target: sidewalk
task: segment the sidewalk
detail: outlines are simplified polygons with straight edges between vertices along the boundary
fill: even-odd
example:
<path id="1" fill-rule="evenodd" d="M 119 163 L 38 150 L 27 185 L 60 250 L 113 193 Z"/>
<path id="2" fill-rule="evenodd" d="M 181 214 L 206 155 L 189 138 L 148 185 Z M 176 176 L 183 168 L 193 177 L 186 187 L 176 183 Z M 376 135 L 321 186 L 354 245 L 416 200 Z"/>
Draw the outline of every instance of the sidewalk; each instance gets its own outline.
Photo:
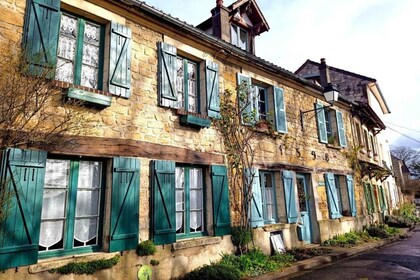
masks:
<path id="1" fill-rule="evenodd" d="M 329 252 L 326 255 L 314 257 L 306 260 L 300 261 L 295 263 L 291 266 L 283 269 L 279 271 L 272 272 L 259 276 L 247 278 L 250 279 L 262 280 L 277 279 L 284 278 L 292 274 L 317 267 L 358 254 L 376 248 L 381 247 L 387 244 L 395 242 L 403 238 L 407 238 L 411 237 L 412 233 L 408 229 L 404 228 L 399 230 L 401 232 L 398 236 L 392 237 L 385 239 L 379 240 L 375 242 L 370 243 L 366 243 L 361 245 L 349 248 L 338 247 L 322 246 L 316 248 L 320 249 L 325 252 Z"/>

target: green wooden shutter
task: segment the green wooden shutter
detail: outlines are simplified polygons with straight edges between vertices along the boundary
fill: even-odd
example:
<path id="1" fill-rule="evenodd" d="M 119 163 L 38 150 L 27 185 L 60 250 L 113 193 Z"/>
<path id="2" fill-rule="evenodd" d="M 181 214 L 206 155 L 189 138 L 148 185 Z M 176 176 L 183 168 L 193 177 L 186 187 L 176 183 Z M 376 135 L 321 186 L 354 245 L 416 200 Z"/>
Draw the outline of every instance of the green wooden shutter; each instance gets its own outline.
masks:
<path id="1" fill-rule="evenodd" d="M 177 71 L 177 50 L 174 46 L 167 44 L 161 41 L 158 46 L 158 56 L 159 78 L 159 95 L 160 105 L 163 106 L 173 108 L 181 108 L 181 102 L 178 102 L 178 96 L 176 87 Z"/>
<path id="2" fill-rule="evenodd" d="M 354 184 L 352 175 L 347 175 L 346 178 L 347 187 L 349 200 L 350 208 L 353 218 L 354 217 L 357 215 L 357 211 L 355 195 Z"/>
<path id="3" fill-rule="evenodd" d="M 37 263 L 38 257 L 39 238 L 42 206 L 43 198 L 43 192 L 47 152 L 43 151 L 38 151 L 15 149 L 8 149 L 3 152 L 1 166 L 1 171 L 0 188 L 5 187 L 7 192 L 11 197 L 4 209 L 7 214 L 5 219 L 1 222 L 0 245 L 0 269 L 4 269 Z"/>
<path id="4" fill-rule="evenodd" d="M 206 80 L 207 102 L 207 113 L 209 117 L 216 117 L 216 118 L 220 116 L 220 106 L 219 83 L 219 66 L 217 63 L 206 60 Z"/>
<path id="5" fill-rule="evenodd" d="M 26 59 L 30 65 L 28 70 L 30 74 L 45 76 L 52 79 L 55 75 L 54 68 L 57 62 L 57 49 L 59 29 L 60 19 L 60 0 L 29 0 L 27 3 L 24 27 L 23 44 Z"/>
<path id="6" fill-rule="evenodd" d="M 112 252 L 135 249 L 138 243 L 139 225 L 139 200 L 140 178 L 140 162 L 138 159 L 117 157 L 113 159 L 113 175 L 111 209 L 110 234 L 110 247 L 109 251 Z"/>
<path id="7" fill-rule="evenodd" d="M 254 95 L 252 90 L 251 89 L 251 78 L 240 73 L 237 73 L 237 85 L 238 87 L 244 83 L 245 83 L 246 87 L 245 88 L 244 96 L 240 96 L 238 99 L 239 101 L 239 105 L 241 112 L 241 117 L 242 123 L 248 125 L 252 125 L 255 119 L 254 112 L 254 101 L 253 99 Z"/>
<path id="8" fill-rule="evenodd" d="M 339 143 L 341 147 L 345 147 L 347 146 L 346 137 L 345 127 L 344 125 L 342 112 L 338 111 L 336 111 L 337 128 L 338 130 Z"/>
<path id="9" fill-rule="evenodd" d="M 175 194 L 175 162 L 169 161 L 153 161 L 152 189 L 152 193 L 153 231 L 154 243 L 158 245 L 176 242 L 176 229 Z"/>
<path id="10" fill-rule="evenodd" d="M 115 22 L 111 22 L 110 38 L 109 79 L 108 89 L 110 93 L 123 97 L 129 98 L 131 94 L 131 37 L 132 33 L 130 28 Z"/>
<path id="11" fill-rule="evenodd" d="M 284 93 L 283 89 L 276 86 L 273 86 L 274 98 L 275 119 L 275 127 L 277 131 L 283 133 L 287 133 L 287 121 L 285 108 L 284 97 Z"/>
<path id="12" fill-rule="evenodd" d="M 369 214 L 372 213 L 372 201 L 370 196 L 370 192 L 369 188 L 370 188 L 368 183 L 364 183 L 364 189 L 365 197 L 367 208 Z"/>
<path id="13" fill-rule="evenodd" d="M 285 200 L 288 223 L 296 223 L 298 220 L 298 211 L 296 202 L 296 198 L 294 185 L 294 179 L 293 172 L 284 170 L 282 173 Z"/>
<path id="14" fill-rule="evenodd" d="M 227 168 L 224 166 L 213 165 L 211 168 L 212 192 L 213 206 L 213 214 L 214 232 L 215 236 L 219 236 L 226 235 L 231 233 L 229 202 L 228 177 L 227 179 Z"/>
<path id="15" fill-rule="evenodd" d="M 383 187 L 384 186 L 378 186 L 379 194 L 378 194 L 380 198 L 379 201 L 380 199 L 380 205 L 381 211 L 385 211 L 387 208 L 385 194 Z"/>
<path id="16" fill-rule="evenodd" d="M 250 213 L 251 217 L 250 221 L 251 225 L 251 227 L 255 227 L 264 226 L 263 205 L 261 190 L 259 177 L 259 173 L 257 169 L 252 168 L 251 170 L 245 170 L 245 173 L 247 177 L 247 181 L 251 183 L 251 178 L 252 180 L 252 191 L 251 209 Z M 253 180 L 251 177 L 252 176 Z"/>
<path id="17" fill-rule="evenodd" d="M 340 212 L 340 207 L 338 204 L 338 198 L 337 187 L 336 189 L 334 174 L 332 173 L 325 173 L 325 179 L 327 195 L 328 203 L 330 218 L 333 219 L 338 218 L 342 216 Z"/>
<path id="18" fill-rule="evenodd" d="M 317 116 L 317 121 L 318 131 L 319 141 L 322 143 L 328 143 L 327 133 L 325 119 L 325 113 L 323 108 L 324 106 L 323 105 L 319 103 L 315 103 L 315 107 Z"/>

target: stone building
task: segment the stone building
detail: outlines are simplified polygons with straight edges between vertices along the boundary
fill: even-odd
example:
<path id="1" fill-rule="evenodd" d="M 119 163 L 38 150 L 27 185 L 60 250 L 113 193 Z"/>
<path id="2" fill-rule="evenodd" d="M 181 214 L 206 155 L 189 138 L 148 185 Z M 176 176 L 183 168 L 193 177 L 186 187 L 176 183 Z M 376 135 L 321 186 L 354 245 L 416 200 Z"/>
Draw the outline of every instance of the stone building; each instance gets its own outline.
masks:
<path id="1" fill-rule="evenodd" d="M 29 64 L 35 69 L 52 66 L 56 69 L 54 78 L 64 97 L 83 101 L 77 109 L 83 112 L 94 127 L 87 135 L 65 135 L 77 144 L 71 147 L 53 146 L 41 149 L 22 147 L 12 147 L 3 151 L 0 170 L 3 178 L 10 180 L 17 193 L 5 222 L 0 244 L 0 269 L 6 269 L 4 276 L 8 279 L 50 279 L 49 269 L 74 261 L 84 261 L 121 255 L 119 264 L 111 269 L 96 273 L 95 277 L 103 279 L 134 278 L 139 268 L 156 259 L 161 263 L 153 268 L 153 277 L 158 280 L 178 277 L 199 266 L 220 259 L 222 253 L 235 251 L 229 236 L 235 213 L 230 206 L 230 188 L 223 143 L 214 126 L 214 119 L 220 115 L 220 96 L 227 90 L 234 91 L 239 83 L 248 85 L 252 109 L 260 122 L 271 121 L 273 131 L 262 128 L 257 132 L 252 144 L 256 153 L 254 166 L 255 176 L 252 223 L 255 241 L 267 254 L 272 252 L 271 236 L 280 236 L 287 247 L 318 243 L 340 233 L 360 229 L 371 221 L 366 210 L 362 184 L 354 179 L 354 171 L 347 155 L 355 145 L 354 130 L 354 102 L 342 97 L 331 108 L 322 95 L 323 87 L 255 56 L 256 36 L 270 29 L 255 0 L 240 0 L 227 7 L 217 0 L 210 19 L 195 27 L 139 1 L 69 0 L 10 0 L 0 2 L 0 49 L 5 50 L 9 44 L 23 44 Z M 159 250 L 153 257 L 138 257 L 134 249 L 142 240 L 153 240 Z M 57 97 L 56 104 L 50 104 L 60 114 L 61 99 Z M 364 160 L 379 167 L 377 159 L 371 157 Z M 372 130 L 378 122 L 374 118 Z M 328 123 L 324 111 L 329 113 Z"/>

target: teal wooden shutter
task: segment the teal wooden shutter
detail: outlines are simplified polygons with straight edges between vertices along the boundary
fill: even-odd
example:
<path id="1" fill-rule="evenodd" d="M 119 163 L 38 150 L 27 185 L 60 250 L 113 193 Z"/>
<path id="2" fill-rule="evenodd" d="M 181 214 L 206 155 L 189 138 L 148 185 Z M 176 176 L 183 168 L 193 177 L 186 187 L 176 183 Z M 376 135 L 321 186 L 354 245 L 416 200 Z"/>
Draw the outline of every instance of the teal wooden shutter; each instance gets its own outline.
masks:
<path id="1" fill-rule="evenodd" d="M 242 123 L 247 125 L 251 125 L 253 124 L 255 120 L 254 105 L 254 95 L 252 90 L 251 89 L 251 78 L 242 74 L 238 73 L 237 74 L 237 85 L 238 87 L 244 83 L 246 85 L 244 89 L 243 95 L 238 96 L 239 105 L 241 112 L 241 117 Z"/>
<path id="2" fill-rule="evenodd" d="M 357 211 L 355 195 L 354 184 L 352 175 L 347 175 L 346 178 L 347 187 L 349 200 L 350 208 L 351 213 L 354 218 L 357 214 Z"/>
<path id="3" fill-rule="evenodd" d="M 213 206 L 213 214 L 214 232 L 215 236 L 219 236 L 226 235 L 231 233 L 229 202 L 228 177 L 227 179 L 227 168 L 224 166 L 213 165 L 211 168 L 212 192 Z"/>
<path id="4" fill-rule="evenodd" d="M 57 61 L 57 49 L 59 29 L 60 19 L 60 0 L 29 0 L 27 3 L 24 28 L 23 45 L 26 59 L 30 66 L 28 70 L 30 74 L 45 76 L 48 78 L 53 78 L 55 74 L 54 68 L 55 68 Z"/>
<path id="5" fill-rule="evenodd" d="M 176 242 L 176 225 L 175 202 L 175 163 L 171 161 L 153 161 L 152 186 L 152 193 L 153 231 L 154 242 L 156 245 L 173 243 Z"/>
<path id="6" fill-rule="evenodd" d="M 385 211 L 387 208 L 385 195 L 384 191 L 383 186 L 378 186 L 378 192 L 379 190 L 378 197 L 379 195 L 380 205 L 381 211 Z"/>
<path id="7" fill-rule="evenodd" d="M 158 46 L 158 56 L 159 78 L 159 95 L 160 105 L 163 106 L 173 108 L 180 108 L 181 102 L 178 102 L 178 96 L 176 87 L 177 71 L 177 50 L 174 46 L 167 44 L 161 41 Z"/>
<path id="8" fill-rule="evenodd" d="M 336 189 L 334 174 L 332 173 L 325 173 L 325 178 L 326 188 L 328 203 L 330 218 L 333 219 L 341 217 L 340 208 L 338 204 L 338 198 L 337 187 Z"/>
<path id="9" fill-rule="evenodd" d="M 2 230 L 0 233 L 0 269 L 4 269 L 37 263 L 38 257 L 39 238 L 42 206 L 43 198 L 43 192 L 47 152 L 43 151 L 39 151 L 16 149 L 8 149 L 2 152 L 0 188 L 6 188 L 6 191 L 11 197 L 6 206 L 6 209 L 0 209 L 7 213 L 5 219 L 1 222 L 0 226 Z"/>
<path id="10" fill-rule="evenodd" d="M 364 189 L 365 197 L 367 208 L 369 214 L 373 212 L 372 209 L 373 211 L 372 204 L 372 200 L 370 194 L 370 187 L 368 183 L 364 183 Z"/>
<path id="11" fill-rule="evenodd" d="M 338 111 L 336 111 L 337 129 L 338 131 L 339 143 L 341 147 L 345 147 L 347 146 L 346 137 L 345 127 L 344 125 L 342 112 Z"/>
<path id="12" fill-rule="evenodd" d="M 245 173 L 247 177 L 247 182 L 251 182 L 252 179 L 252 192 L 251 209 L 250 213 L 251 215 L 250 224 L 251 222 L 251 227 L 257 227 L 262 226 L 264 225 L 263 206 L 262 196 L 259 177 L 259 173 L 257 169 L 252 168 L 251 170 L 245 170 Z M 252 176 L 253 178 L 250 177 Z"/>
<path id="13" fill-rule="evenodd" d="M 140 178 L 140 160 L 133 158 L 127 158 L 117 157 L 113 159 L 113 175 L 111 209 L 110 232 L 110 238 L 109 251 L 114 252 L 126 250 L 135 249 L 138 243 L 139 225 L 139 200 Z"/>
<path id="14" fill-rule="evenodd" d="M 109 69 L 109 78 L 108 89 L 110 93 L 123 97 L 129 98 L 131 94 L 131 39 L 132 33 L 130 28 L 115 22 L 111 22 L 110 46 Z"/>
<path id="15" fill-rule="evenodd" d="M 216 117 L 216 118 L 220 116 L 220 105 L 219 82 L 219 66 L 217 63 L 206 60 L 206 80 L 207 102 L 207 113 L 209 117 Z"/>
<path id="16" fill-rule="evenodd" d="M 296 223 L 298 220 L 298 211 L 296 202 L 296 198 L 294 185 L 294 179 L 293 172 L 291 171 L 286 171 L 286 170 L 282 172 L 282 173 L 284 192 L 286 208 L 288 223 Z"/>
<path id="17" fill-rule="evenodd" d="M 324 107 L 323 105 L 319 103 L 315 103 L 315 107 L 317 116 L 317 121 L 318 131 L 319 141 L 322 143 L 328 143 L 327 132 L 326 128 Z"/>
<path id="18" fill-rule="evenodd" d="M 283 89 L 276 86 L 273 86 L 274 98 L 275 119 L 275 125 L 276 131 L 283 133 L 287 133 L 287 121 L 285 108 L 284 97 L 284 93 Z"/>

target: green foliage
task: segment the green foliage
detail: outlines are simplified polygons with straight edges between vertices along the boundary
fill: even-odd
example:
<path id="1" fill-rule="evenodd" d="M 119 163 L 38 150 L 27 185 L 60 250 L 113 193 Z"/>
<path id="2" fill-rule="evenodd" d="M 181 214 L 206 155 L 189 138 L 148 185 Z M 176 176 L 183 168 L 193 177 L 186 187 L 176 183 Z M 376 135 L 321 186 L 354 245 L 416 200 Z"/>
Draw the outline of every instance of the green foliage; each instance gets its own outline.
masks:
<path id="1" fill-rule="evenodd" d="M 152 255 L 156 252 L 156 248 L 154 244 L 151 240 L 146 240 L 139 243 L 136 249 L 137 254 L 140 256 L 147 256 Z"/>
<path id="2" fill-rule="evenodd" d="M 408 219 L 414 222 L 414 223 L 419 222 L 419 218 L 416 215 L 416 207 L 414 204 L 408 203 L 406 203 L 402 205 L 398 211 L 397 209 L 397 213 L 404 218 Z"/>
<path id="3" fill-rule="evenodd" d="M 270 257 L 270 259 L 278 264 L 280 268 L 289 266 L 296 260 L 293 254 L 291 254 L 288 252 L 284 253 L 277 253 Z"/>
<path id="4" fill-rule="evenodd" d="M 247 244 L 251 242 L 252 238 L 252 236 L 251 229 L 242 227 L 243 226 L 239 226 L 237 227 L 233 227 L 232 230 L 231 237 L 233 245 L 237 247 L 241 253 L 245 251 L 245 248 Z"/>
<path id="5" fill-rule="evenodd" d="M 61 267 L 49 270 L 50 273 L 66 274 L 92 274 L 100 270 L 108 269 L 116 265 L 119 261 L 119 257 L 118 255 L 110 259 L 106 259 L 96 260 L 88 262 L 70 263 Z"/>
<path id="6" fill-rule="evenodd" d="M 291 249 L 286 251 L 289 255 L 293 256 L 294 260 L 299 261 L 311 258 L 317 256 L 324 255 L 324 252 L 318 249 L 314 248 L 299 248 L 295 247 Z"/>
<path id="7" fill-rule="evenodd" d="M 388 226 L 392 227 L 401 228 L 410 228 L 414 227 L 414 223 L 412 220 L 405 218 L 401 216 L 386 216 L 385 218 L 385 222 Z"/>
<path id="8" fill-rule="evenodd" d="M 373 237 L 377 237 L 382 239 L 387 238 L 390 236 L 384 225 L 374 225 L 367 227 L 366 230 L 372 238 Z"/>
<path id="9" fill-rule="evenodd" d="M 363 242 L 363 240 L 359 234 L 355 232 L 349 232 L 344 234 L 338 235 L 336 236 L 331 239 L 327 240 L 322 243 L 323 246 L 330 246 L 347 247 L 351 247 L 359 244 Z"/>
<path id="10" fill-rule="evenodd" d="M 150 263 L 152 266 L 156 266 L 159 265 L 160 262 L 158 260 L 152 259 L 151 261 L 150 259 Z"/>
<path id="11" fill-rule="evenodd" d="M 214 264 L 210 265 L 205 265 L 190 272 L 181 279 L 186 280 L 236 280 L 240 279 L 241 275 L 240 271 L 233 267 L 228 266 L 221 264 Z"/>

